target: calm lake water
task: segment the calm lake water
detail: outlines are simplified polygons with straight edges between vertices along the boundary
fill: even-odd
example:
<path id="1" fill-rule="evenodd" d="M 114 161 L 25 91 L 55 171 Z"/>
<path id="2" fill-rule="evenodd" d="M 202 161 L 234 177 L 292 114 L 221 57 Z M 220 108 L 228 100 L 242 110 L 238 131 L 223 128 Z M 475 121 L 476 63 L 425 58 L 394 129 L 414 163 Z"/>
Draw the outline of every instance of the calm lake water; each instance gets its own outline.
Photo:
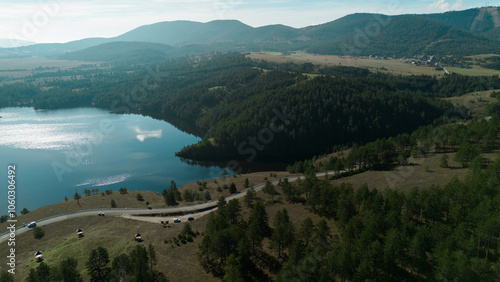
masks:
<path id="1" fill-rule="evenodd" d="M 5 180 L 2 188 L 4 200 L 0 199 L 0 214 L 7 214 L 7 168 L 9 164 L 16 164 L 16 179 L 17 213 L 24 207 L 32 210 L 42 206 L 62 201 L 66 196 L 71 199 L 76 191 L 83 196 L 83 189 L 97 188 L 101 191 L 109 189 L 116 191 L 121 187 L 125 187 L 129 190 L 143 190 L 159 192 L 169 187 L 171 179 L 175 181 L 178 187 L 191 182 L 220 176 L 223 169 L 218 167 L 206 167 L 186 164 L 173 154 L 184 146 L 197 143 L 201 138 L 182 132 L 168 123 L 139 115 L 116 115 L 100 109 L 86 108 L 44 111 L 36 111 L 31 108 L 5 108 L 0 110 L 0 162 L 3 174 L 0 178 Z"/>

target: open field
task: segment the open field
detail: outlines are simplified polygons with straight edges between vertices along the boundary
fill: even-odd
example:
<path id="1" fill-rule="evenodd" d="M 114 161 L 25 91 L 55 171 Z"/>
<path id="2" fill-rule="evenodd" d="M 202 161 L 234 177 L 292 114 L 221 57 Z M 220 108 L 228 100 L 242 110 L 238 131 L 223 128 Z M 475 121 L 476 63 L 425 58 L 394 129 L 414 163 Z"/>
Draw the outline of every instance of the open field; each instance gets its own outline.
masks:
<path id="1" fill-rule="evenodd" d="M 30 57 L 26 58 L 0 59 L 0 77 L 4 77 L 19 78 L 31 75 L 36 68 L 53 68 L 50 70 L 40 70 L 36 72 L 52 71 L 53 72 L 57 70 L 57 68 L 63 70 L 76 67 L 81 65 L 88 64 L 97 64 L 94 62 L 77 61 L 67 60 L 49 59 L 42 57 Z"/>
<path id="2" fill-rule="evenodd" d="M 455 73 L 463 75 L 476 76 L 488 76 L 499 75 L 500 71 L 498 70 L 487 69 L 479 66 L 474 66 L 471 67 L 473 68 L 465 69 L 467 68 L 451 67 L 446 67 L 451 73 Z"/>
<path id="3" fill-rule="evenodd" d="M 405 59 L 389 59 L 385 60 L 373 58 L 365 57 L 339 56 L 331 55 L 316 55 L 299 52 L 295 52 L 290 55 L 282 56 L 273 52 L 269 52 L 267 53 L 250 53 L 247 57 L 254 59 L 259 59 L 281 63 L 289 62 L 298 63 L 303 63 L 307 62 L 327 66 L 333 66 L 340 65 L 345 66 L 364 67 L 376 71 L 386 72 L 394 74 L 411 75 L 430 75 L 443 76 L 445 71 L 436 71 L 434 67 L 413 65 L 409 63 L 404 63 Z M 476 66 L 473 66 L 469 69 L 454 67 L 446 67 L 449 71 L 471 76 L 484 75 L 499 75 L 500 71 L 487 69 Z"/>
<path id="4" fill-rule="evenodd" d="M 467 56 L 474 59 L 480 59 L 488 57 L 495 57 L 500 56 L 499 54 L 482 54 L 478 55 L 475 55 Z"/>

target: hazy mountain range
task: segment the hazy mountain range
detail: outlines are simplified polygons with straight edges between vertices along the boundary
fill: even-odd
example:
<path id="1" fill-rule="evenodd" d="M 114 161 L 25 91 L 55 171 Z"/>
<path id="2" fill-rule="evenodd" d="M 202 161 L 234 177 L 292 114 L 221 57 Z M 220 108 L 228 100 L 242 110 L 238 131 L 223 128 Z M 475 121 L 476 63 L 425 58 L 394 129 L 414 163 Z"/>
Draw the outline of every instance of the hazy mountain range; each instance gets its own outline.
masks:
<path id="1" fill-rule="evenodd" d="M 35 42 L 18 39 L 6 39 L 0 38 L 0 48 L 9 48 L 14 47 L 27 46 L 36 44 Z"/>
<path id="2" fill-rule="evenodd" d="M 277 51 L 282 52 L 299 50 L 320 54 L 353 55 L 372 55 L 405 56 L 419 54 L 454 54 L 465 55 L 500 52 L 500 22 L 499 7 L 488 7 L 434 14 L 389 16 L 377 14 L 352 14 L 328 23 L 298 29 L 282 25 L 273 25 L 255 28 L 235 20 L 219 20 L 206 23 L 183 21 L 163 22 L 142 26 L 116 37 L 110 38 L 89 38 L 66 43 L 40 44 L 0 50 L 0 57 L 23 56 L 53 56 L 61 58 L 94 61 L 130 61 L 147 62 L 170 57 L 198 54 L 214 51 Z"/>

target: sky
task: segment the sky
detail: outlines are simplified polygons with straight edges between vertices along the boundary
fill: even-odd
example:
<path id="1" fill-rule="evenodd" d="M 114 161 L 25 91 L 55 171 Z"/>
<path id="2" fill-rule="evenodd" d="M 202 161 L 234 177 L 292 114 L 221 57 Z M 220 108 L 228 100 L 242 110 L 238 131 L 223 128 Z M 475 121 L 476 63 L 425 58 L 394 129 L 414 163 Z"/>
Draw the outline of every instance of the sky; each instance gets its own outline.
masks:
<path id="1" fill-rule="evenodd" d="M 59 43 L 92 37 L 114 37 L 140 26 L 164 21 L 187 20 L 202 22 L 217 20 L 235 19 L 251 26 L 257 27 L 272 24 L 283 24 L 297 28 L 329 22 L 349 14 L 361 12 L 378 13 L 389 15 L 406 14 L 439 13 L 452 10 L 462 10 L 475 7 L 500 5 L 500 0 L 487 2 L 475 0 L 389 0 L 385 1 L 373 0 L 335 0 L 331 1 L 321 0 L 168 0 L 145 0 L 141 1 L 121 0 L 28 0 L 19 1 L 0 0 L 0 39 L 16 39 L 42 43 Z"/>

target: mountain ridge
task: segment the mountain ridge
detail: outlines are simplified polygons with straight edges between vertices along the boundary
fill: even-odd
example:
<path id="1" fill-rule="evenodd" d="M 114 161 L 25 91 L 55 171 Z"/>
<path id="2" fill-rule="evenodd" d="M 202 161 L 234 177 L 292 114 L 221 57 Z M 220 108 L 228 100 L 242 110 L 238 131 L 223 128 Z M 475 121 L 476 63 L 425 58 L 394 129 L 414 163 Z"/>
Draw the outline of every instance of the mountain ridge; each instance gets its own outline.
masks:
<path id="1" fill-rule="evenodd" d="M 258 51 L 265 50 L 283 52 L 302 50 L 312 53 L 331 55 L 368 55 L 372 54 L 405 56 L 419 54 L 449 54 L 470 55 L 484 53 L 500 53 L 500 7 L 486 7 L 437 14 L 405 15 L 388 15 L 368 13 L 356 13 L 322 24 L 300 28 L 295 28 L 280 24 L 257 27 L 252 27 L 237 20 L 217 20 L 204 23 L 192 21 L 167 21 L 141 26 L 115 37 L 109 38 L 87 38 L 66 43 L 40 44 L 16 48 L 14 53 L 20 56 L 57 56 L 112 42 L 144 42 L 168 45 L 179 48 L 188 47 L 189 54 L 216 51 Z M 12 55 L 12 49 L 0 50 L 0 56 Z M 182 51 L 175 52 L 182 55 Z"/>

